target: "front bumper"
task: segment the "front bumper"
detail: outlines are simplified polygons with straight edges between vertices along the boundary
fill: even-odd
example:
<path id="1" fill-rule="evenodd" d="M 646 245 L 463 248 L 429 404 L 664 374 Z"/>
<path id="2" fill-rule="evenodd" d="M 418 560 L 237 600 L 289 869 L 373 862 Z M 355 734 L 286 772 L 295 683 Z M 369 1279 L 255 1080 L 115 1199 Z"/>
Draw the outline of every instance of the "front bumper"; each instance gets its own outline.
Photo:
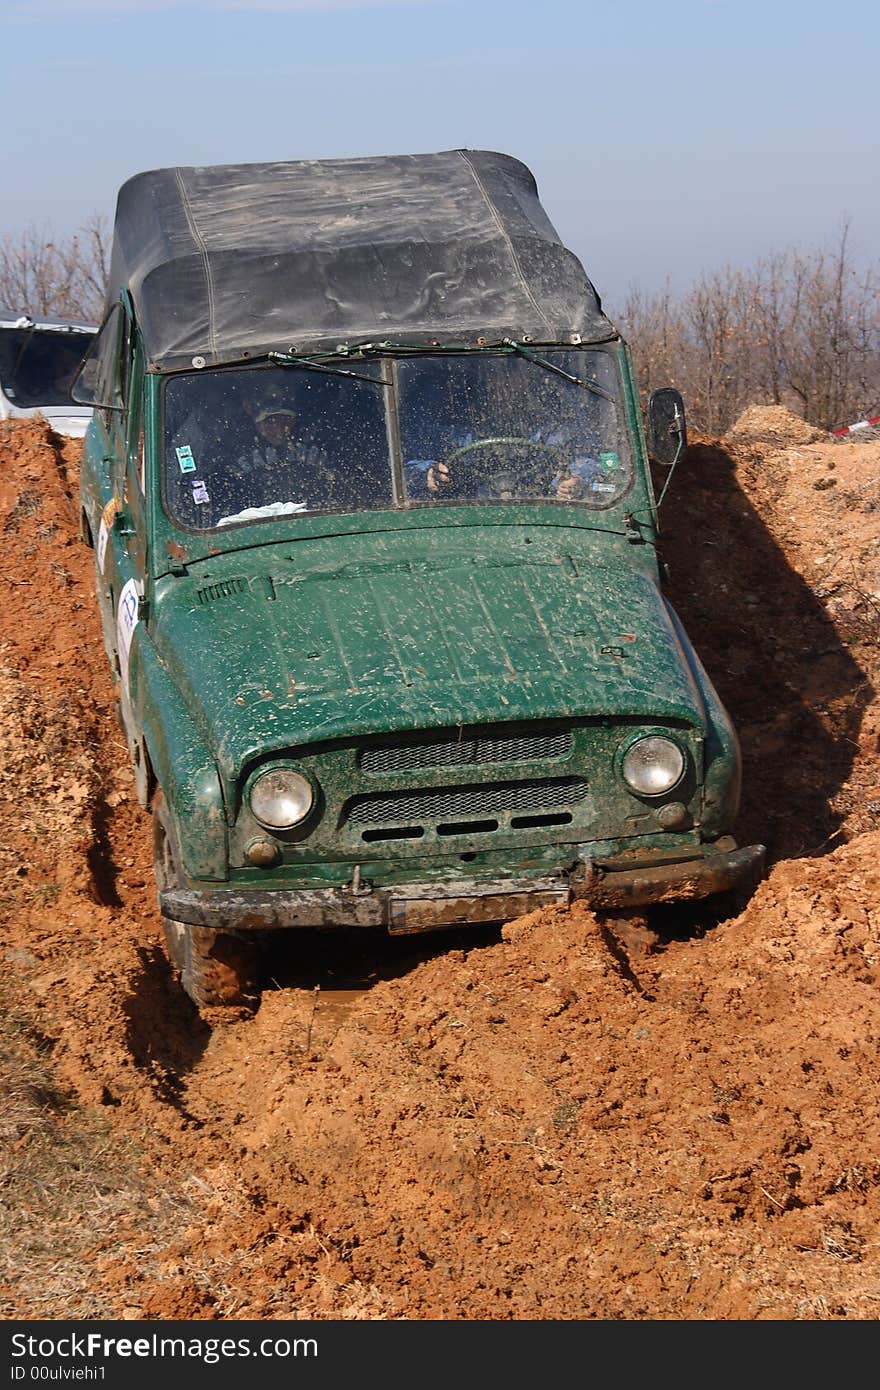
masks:
<path id="1" fill-rule="evenodd" d="M 736 887 L 756 884 L 764 871 L 765 849 L 760 845 L 705 854 L 699 859 L 631 868 L 585 865 L 583 875 L 524 879 L 462 880 L 441 884 L 412 883 L 373 889 L 330 888 L 297 890 L 173 889 L 160 893 L 160 908 L 165 917 L 188 924 L 242 932 L 292 928 L 361 927 L 383 929 L 395 935 L 448 927 L 511 920 L 537 908 L 566 905 L 576 898 L 598 908 L 614 909 L 701 898 Z"/>

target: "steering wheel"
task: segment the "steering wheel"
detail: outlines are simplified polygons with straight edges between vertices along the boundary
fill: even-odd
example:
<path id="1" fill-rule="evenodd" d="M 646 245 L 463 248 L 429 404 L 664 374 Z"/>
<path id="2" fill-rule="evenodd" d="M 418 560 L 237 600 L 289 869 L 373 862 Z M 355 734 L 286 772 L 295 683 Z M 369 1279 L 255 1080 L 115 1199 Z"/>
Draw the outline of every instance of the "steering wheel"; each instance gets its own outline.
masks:
<path id="1" fill-rule="evenodd" d="M 515 448 L 552 455 L 557 461 L 557 469 L 562 460 L 562 446 L 549 444 L 521 436 L 493 436 L 475 440 L 456 448 L 442 461 L 451 472 L 451 465 L 461 457 L 476 450 L 490 448 Z M 491 496 L 508 501 L 518 495 L 522 483 L 535 475 L 533 466 L 527 458 L 518 465 L 512 465 L 486 474 L 481 481 L 489 490 Z M 548 472 L 542 480 L 546 485 L 553 475 Z"/>

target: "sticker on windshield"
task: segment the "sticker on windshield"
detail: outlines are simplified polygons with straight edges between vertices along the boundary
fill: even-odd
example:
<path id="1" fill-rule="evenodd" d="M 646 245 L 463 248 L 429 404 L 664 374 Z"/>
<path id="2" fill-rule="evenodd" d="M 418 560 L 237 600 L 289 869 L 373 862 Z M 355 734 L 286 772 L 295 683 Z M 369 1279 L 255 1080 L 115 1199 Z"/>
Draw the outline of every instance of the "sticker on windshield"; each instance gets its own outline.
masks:
<path id="1" fill-rule="evenodd" d="M 129 657 L 133 634 L 139 620 L 138 616 L 139 600 L 143 593 L 143 583 L 131 577 L 124 586 L 120 595 L 117 613 L 117 650 L 120 669 L 123 680 L 127 686 Z"/>
<path id="2" fill-rule="evenodd" d="M 206 485 L 203 480 L 193 481 L 192 492 L 193 502 L 198 505 L 202 505 L 207 504 L 210 500 Z"/>
<path id="3" fill-rule="evenodd" d="M 600 453 L 600 464 L 603 470 L 607 472 L 613 472 L 619 468 L 619 458 L 616 452 L 609 451 Z"/>
<path id="4" fill-rule="evenodd" d="M 99 572 L 103 574 L 110 527 L 112 526 L 114 517 L 118 507 L 116 498 L 112 497 L 107 503 L 102 511 L 96 550 L 96 555 Z"/>
<path id="5" fill-rule="evenodd" d="M 176 448 L 176 453 L 179 465 L 180 472 L 184 474 L 196 471 L 196 464 L 190 445 L 185 445 Z"/>

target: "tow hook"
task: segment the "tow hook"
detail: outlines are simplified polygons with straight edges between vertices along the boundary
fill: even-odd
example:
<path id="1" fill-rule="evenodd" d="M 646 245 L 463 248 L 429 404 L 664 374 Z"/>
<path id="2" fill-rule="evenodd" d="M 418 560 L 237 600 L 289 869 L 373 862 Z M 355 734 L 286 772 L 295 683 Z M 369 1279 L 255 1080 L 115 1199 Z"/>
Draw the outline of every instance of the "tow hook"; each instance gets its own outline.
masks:
<path id="1" fill-rule="evenodd" d="M 348 885 L 346 885 L 346 891 L 356 897 L 369 895 L 372 891 L 372 885 L 366 880 L 362 879 L 361 864 L 356 864 L 353 869 L 352 877 Z"/>

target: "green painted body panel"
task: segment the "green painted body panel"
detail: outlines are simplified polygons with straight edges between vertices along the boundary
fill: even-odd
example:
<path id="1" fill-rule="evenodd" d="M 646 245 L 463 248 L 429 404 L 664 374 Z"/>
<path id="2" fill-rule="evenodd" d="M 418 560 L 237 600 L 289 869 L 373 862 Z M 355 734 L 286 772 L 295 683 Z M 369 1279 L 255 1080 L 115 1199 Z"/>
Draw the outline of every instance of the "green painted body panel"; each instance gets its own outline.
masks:
<path id="1" fill-rule="evenodd" d="M 348 884 L 355 867 L 376 886 L 576 873 L 585 864 L 687 861 L 728 830 L 738 804 L 740 759 L 736 733 L 660 587 L 655 550 L 656 512 L 628 354 L 615 345 L 634 464 L 634 484 L 615 505 L 601 510 L 566 504 L 471 503 L 340 515 L 291 516 L 197 535 L 172 526 L 161 498 L 161 377 L 148 371 L 135 380 L 127 423 L 97 414 L 85 440 L 81 503 L 97 547 L 103 509 L 118 510 L 102 541 L 98 583 L 108 655 L 121 668 L 124 720 L 143 801 L 154 777 L 173 817 L 184 882 L 194 887 L 285 889 Z M 266 833 L 249 810 L 248 783 L 266 764 L 296 766 L 319 788 L 319 808 L 299 830 L 276 836 L 277 862 L 263 869 L 247 861 L 248 846 Z M 620 775 L 621 750 L 640 733 L 670 734 L 686 752 L 688 772 L 673 796 L 685 807 L 686 819 L 674 832 L 658 823 L 657 805 L 628 791 Z M 136 585 L 130 647 L 119 656 L 121 595 Z M 455 740 L 484 748 L 481 756 L 448 760 Z M 143 499 L 137 439 L 138 419 L 143 421 Z"/>
<path id="2" fill-rule="evenodd" d="M 213 752 L 201 737 L 179 691 L 161 661 L 143 622 L 136 629 L 129 658 L 128 678 L 134 722 L 142 732 L 150 764 L 169 805 L 175 808 L 178 826 L 178 847 L 189 876 L 201 880 L 224 880 L 227 876 L 227 839 L 225 807 Z"/>
<path id="3" fill-rule="evenodd" d="M 226 783 L 233 781 L 242 763 L 264 751 L 314 740 L 395 730 L 578 715 L 671 719 L 703 727 L 704 706 L 653 576 L 626 569 L 604 543 L 572 545 L 563 556 L 553 552 L 559 535 L 508 527 L 471 529 L 465 551 L 457 530 L 427 534 L 333 538 L 294 550 L 284 543 L 194 566 L 187 576 L 164 579 L 156 586 L 151 631 L 158 651 L 215 752 Z"/>

